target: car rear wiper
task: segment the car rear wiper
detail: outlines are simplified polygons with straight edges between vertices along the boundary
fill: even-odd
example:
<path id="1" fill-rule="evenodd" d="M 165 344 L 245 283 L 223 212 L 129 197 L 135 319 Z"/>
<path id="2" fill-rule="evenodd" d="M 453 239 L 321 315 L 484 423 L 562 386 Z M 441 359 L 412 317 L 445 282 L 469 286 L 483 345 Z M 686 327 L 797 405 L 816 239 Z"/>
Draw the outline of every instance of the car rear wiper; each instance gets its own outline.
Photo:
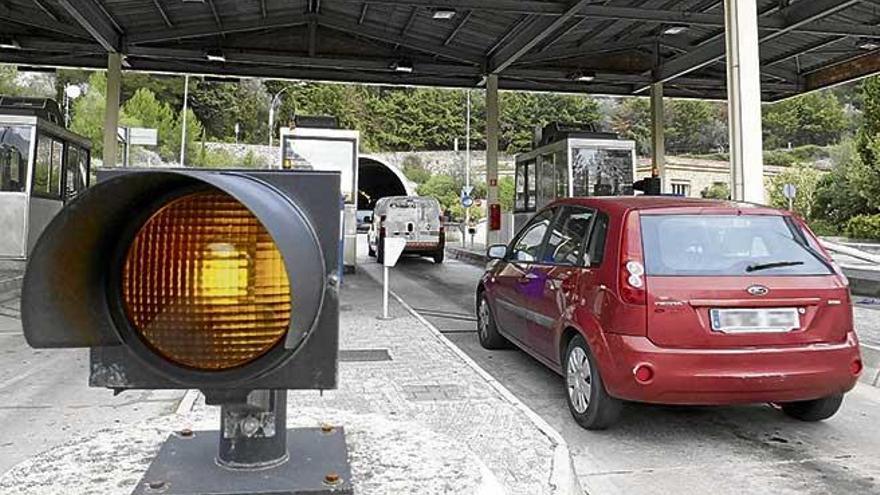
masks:
<path id="1" fill-rule="evenodd" d="M 779 261 L 777 262 L 766 263 L 760 264 L 754 264 L 750 265 L 746 268 L 746 272 L 752 272 L 770 269 L 802 265 L 806 264 L 802 261 Z"/>

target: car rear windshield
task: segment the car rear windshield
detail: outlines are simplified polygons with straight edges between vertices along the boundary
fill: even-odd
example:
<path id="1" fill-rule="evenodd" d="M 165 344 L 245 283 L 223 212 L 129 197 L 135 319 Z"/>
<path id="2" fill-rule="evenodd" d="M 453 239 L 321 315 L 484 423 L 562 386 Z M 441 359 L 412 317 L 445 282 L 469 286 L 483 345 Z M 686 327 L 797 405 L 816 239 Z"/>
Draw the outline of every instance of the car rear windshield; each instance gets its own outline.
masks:
<path id="1" fill-rule="evenodd" d="M 641 220 L 646 273 L 650 275 L 663 276 L 764 276 L 827 275 L 832 273 L 831 267 L 809 244 L 803 233 L 784 217 L 765 215 L 642 215 Z"/>

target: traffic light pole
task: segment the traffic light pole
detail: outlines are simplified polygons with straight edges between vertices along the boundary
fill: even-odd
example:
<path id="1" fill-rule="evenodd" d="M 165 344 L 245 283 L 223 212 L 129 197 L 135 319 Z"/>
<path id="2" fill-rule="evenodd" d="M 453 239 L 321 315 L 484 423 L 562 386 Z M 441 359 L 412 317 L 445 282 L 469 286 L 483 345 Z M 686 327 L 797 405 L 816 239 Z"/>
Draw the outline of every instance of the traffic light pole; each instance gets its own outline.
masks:
<path id="1" fill-rule="evenodd" d="M 226 467 L 236 469 L 258 469 L 272 467 L 288 461 L 286 418 L 287 390 L 258 390 L 250 393 L 246 403 L 222 405 L 219 450 L 217 459 L 218 463 Z"/>

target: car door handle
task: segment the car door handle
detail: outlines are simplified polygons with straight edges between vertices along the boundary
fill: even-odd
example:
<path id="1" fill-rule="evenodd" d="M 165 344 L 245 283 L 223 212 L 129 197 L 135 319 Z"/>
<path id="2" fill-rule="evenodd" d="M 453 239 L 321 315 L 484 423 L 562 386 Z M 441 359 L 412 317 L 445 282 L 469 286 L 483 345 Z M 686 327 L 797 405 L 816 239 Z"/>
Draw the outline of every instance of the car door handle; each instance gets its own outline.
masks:
<path id="1" fill-rule="evenodd" d="M 531 272 L 525 274 L 518 280 L 522 284 L 526 284 L 539 279 L 539 275 Z"/>

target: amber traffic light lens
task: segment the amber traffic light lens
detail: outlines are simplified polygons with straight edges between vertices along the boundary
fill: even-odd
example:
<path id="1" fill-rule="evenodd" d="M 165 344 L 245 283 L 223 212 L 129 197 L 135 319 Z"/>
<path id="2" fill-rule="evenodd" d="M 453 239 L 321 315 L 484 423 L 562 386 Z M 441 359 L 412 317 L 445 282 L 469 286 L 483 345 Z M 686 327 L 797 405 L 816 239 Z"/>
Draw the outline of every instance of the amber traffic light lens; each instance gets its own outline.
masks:
<path id="1" fill-rule="evenodd" d="M 140 229 L 128 250 L 124 264 L 122 288 L 124 308 L 132 326 L 152 349 L 165 358 L 177 364 L 201 370 L 226 370 L 252 362 L 272 349 L 286 335 L 290 323 L 291 301 L 289 281 L 282 257 L 272 238 L 255 216 L 239 202 L 227 194 L 214 190 L 190 194 L 171 201 L 152 215 Z"/>

